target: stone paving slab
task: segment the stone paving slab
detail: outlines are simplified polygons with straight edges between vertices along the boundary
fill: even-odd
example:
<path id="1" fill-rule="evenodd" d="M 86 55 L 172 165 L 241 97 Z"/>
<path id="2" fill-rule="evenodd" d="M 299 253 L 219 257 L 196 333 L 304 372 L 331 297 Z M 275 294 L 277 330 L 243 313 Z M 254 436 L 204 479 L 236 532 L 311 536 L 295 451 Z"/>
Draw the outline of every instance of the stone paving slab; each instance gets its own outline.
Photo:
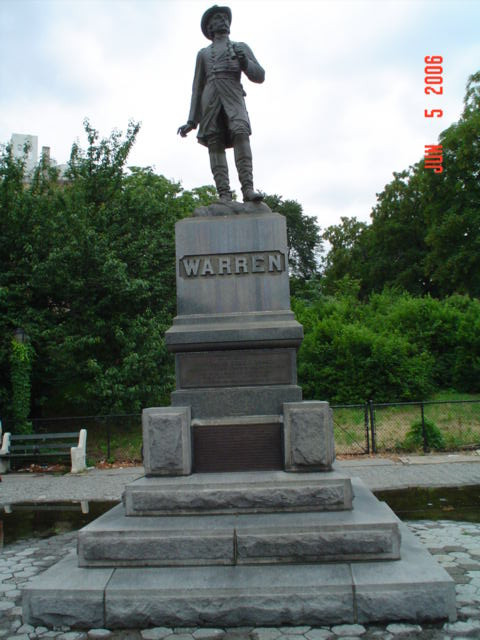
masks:
<path id="1" fill-rule="evenodd" d="M 400 536 L 398 526 L 398 520 L 387 505 L 377 500 L 359 479 L 351 479 L 355 497 L 353 511 L 338 511 L 327 513 L 274 514 L 243 515 L 239 517 L 236 532 L 238 564 L 261 562 L 344 562 L 356 560 L 382 560 L 399 558 Z"/>
<path id="2" fill-rule="evenodd" d="M 472 456 L 469 462 L 456 462 L 444 457 L 441 463 L 435 455 L 431 457 L 425 456 L 425 463 L 405 464 L 401 462 L 389 463 L 384 465 L 367 463 L 348 466 L 349 462 L 345 461 L 338 462 L 338 470 L 360 477 L 372 491 L 376 491 L 414 487 L 450 487 L 474 485 L 480 485 L 480 456 Z"/>
<path id="3" fill-rule="evenodd" d="M 480 617 L 480 582 L 474 570 L 480 571 L 480 524 L 448 521 L 408 522 L 409 528 L 435 556 L 437 560 L 456 581 L 458 622 L 452 623 L 422 623 L 420 631 L 415 625 L 393 621 L 364 626 L 367 632 L 359 637 L 365 640 L 391 640 L 396 637 L 405 640 L 441 640 L 479 637 Z M 0 549 L 0 602 L 7 607 L 0 611 L 0 638 L 16 640 L 33 640 L 71 635 L 71 640 L 87 640 L 87 632 L 71 632 L 67 627 L 55 630 L 36 627 L 34 633 L 19 633 L 23 623 L 19 590 L 28 582 L 28 578 L 15 577 L 16 568 L 26 560 L 40 572 L 63 557 L 75 546 L 76 533 L 68 533 L 41 540 L 33 539 L 20 541 Z M 435 486 L 461 486 L 480 484 L 480 457 L 471 455 L 460 459 L 442 455 L 419 456 L 420 460 L 403 462 L 381 458 L 363 458 L 339 462 L 340 469 L 363 479 L 370 488 L 377 490 L 395 489 L 401 486 L 427 486 L 433 481 Z M 5 474 L 1 488 L 0 503 L 7 504 L 29 500 L 41 502 L 72 500 L 120 500 L 124 485 L 143 475 L 143 467 L 106 470 L 91 470 L 76 477 L 69 474 L 60 477 L 47 474 Z M 219 640 L 272 640 L 285 637 L 288 633 L 276 628 L 242 630 L 222 627 L 217 630 Z M 327 638 L 337 640 L 342 637 L 333 632 L 332 627 L 314 627 L 297 638 L 301 640 L 313 640 Z M 114 640 L 142 640 L 142 634 L 153 630 L 137 628 L 128 630 L 116 629 L 110 637 Z M 182 631 L 169 628 L 165 637 L 176 640 Z M 193 628 L 184 634 L 189 640 L 193 640 Z M 404 631 L 394 633 L 400 626 Z M 428 471 L 428 478 L 423 474 Z"/>
<path id="4" fill-rule="evenodd" d="M 126 517 L 123 505 L 118 505 L 80 530 L 78 536 L 78 546 L 79 566 L 149 566 L 193 564 L 234 564 L 234 546 L 233 542 L 236 519 L 234 515 L 194 516 Z"/>
<path id="5" fill-rule="evenodd" d="M 120 501 L 125 485 L 144 475 L 144 467 L 129 467 L 123 468 L 102 470 L 93 468 L 79 474 L 72 474 L 68 473 L 60 476 L 49 473 L 9 473 L 1 475 L 2 479 L 0 498 L 0 504 L 4 505 L 27 502 L 43 503 L 87 500 L 108 501 Z"/>

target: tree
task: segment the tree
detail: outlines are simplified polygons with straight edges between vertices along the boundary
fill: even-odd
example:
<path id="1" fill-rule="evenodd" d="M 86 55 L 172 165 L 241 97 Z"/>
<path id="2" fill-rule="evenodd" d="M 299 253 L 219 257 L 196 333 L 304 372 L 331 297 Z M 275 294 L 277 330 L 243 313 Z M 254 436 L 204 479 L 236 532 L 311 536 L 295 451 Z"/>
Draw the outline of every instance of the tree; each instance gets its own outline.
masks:
<path id="1" fill-rule="evenodd" d="M 325 262 L 325 283 L 328 291 L 333 291 L 337 280 L 345 276 L 360 280 L 361 295 L 365 296 L 382 290 L 385 286 L 394 287 L 419 295 L 449 296 L 455 293 L 480 296 L 480 71 L 468 80 L 462 116 L 459 121 L 441 133 L 439 142 L 443 145 L 443 172 L 438 174 L 425 167 L 425 161 L 421 160 L 404 171 L 393 174 L 394 178 L 377 197 L 377 202 L 371 213 L 371 224 L 363 227 L 355 218 L 342 220 L 342 224 L 328 228 L 323 237 L 332 245 Z"/>
<path id="2" fill-rule="evenodd" d="M 264 201 L 272 210 L 285 216 L 287 225 L 287 243 L 289 248 L 288 259 L 291 276 L 303 280 L 311 278 L 317 274 L 319 265 L 319 257 L 322 246 L 322 240 L 319 227 L 316 218 L 304 214 L 302 206 L 294 200 L 283 200 L 281 196 L 275 195 L 264 195 Z"/>
<path id="3" fill-rule="evenodd" d="M 0 353 L 2 385 L 6 390 L 0 398 L 2 417 L 12 413 L 8 360 L 13 329 L 20 325 L 29 335 L 36 355 L 32 375 L 34 415 L 67 414 L 138 411 L 144 406 L 166 402 L 174 382 L 172 357 L 165 351 L 164 334 L 175 312 L 175 270 L 174 223 L 211 198 L 211 189 L 202 188 L 189 192 L 148 168 L 126 170 L 126 162 L 138 130 L 138 124 L 130 123 L 125 137 L 116 131 L 105 140 L 86 122 L 88 145 L 85 151 L 74 144 L 65 181 L 60 181 L 55 170 L 42 162 L 30 183 L 24 181 L 24 163 L 15 160 L 7 147 L 0 158 L 0 258 L 3 266 L 0 275 Z"/>
<path id="4" fill-rule="evenodd" d="M 480 297 L 480 71 L 469 78 L 464 101 L 464 109 L 459 122 L 452 125 L 440 135 L 440 141 L 443 147 L 443 162 L 444 170 L 442 174 L 427 173 L 424 190 L 425 214 L 427 225 L 426 240 L 429 250 L 426 262 L 427 271 L 439 295 L 448 295 L 454 293 L 467 294 Z"/>
<path id="5" fill-rule="evenodd" d="M 425 262 L 428 249 L 425 239 L 426 228 L 425 221 L 423 191 L 424 177 L 418 164 L 400 173 L 394 173 L 394 178 L 377 197 L 377 203 L 371 214 L 372 223 L 370 229 L 369 263 L 366 272 L 365 286 L 371 291 L 381 291 L 385 285 L 396 287 L 420 296 L 431 291 L 431 284 L 425 269 Z"/>
<path id="6" fill-rule="evenodd" d="M 345 277 L 356 279 L 361 283 L 365 276 L 362 272 L 368 263 L 366 236 L 368 232 L 368 225 L 354 218 L 341 217 L 341 224 L 329 226 L 322 235 L 323 239 L 327 241 L 330 247 L 324 262 L 324 288 L 327 293 L 336 293 L 339 284 Z"/>
<path id="7" fill-rule="evenodd" d="M 12 345 L 12 337 L 16 327 L 28 328 L 23 311 L 30 291 L 29 285 L 32 270 L 28 259 L 32 249 L 29 239 L 32 231 L 33 222 L 30 212 L 32 208 L 28 192 L 24 187 L 24 182 L 27 148 L 23 159 L 14 158 L 11 146 L 2 146 L 0 160 L 0 346 L 0 405 L 2 418 L 9 415 L 14 418 L 16 424 L 25 425 L 29 410 L 30 386 L 26 387 L 25 380 L 30 377 L 26 370 L 30 363 L 29 353 L 23 353 Z"/>
<path id="8" fill-rule="evenodd" d="M 27 420 L 30 412 L 31 387 L 30 380 L 32 360 L 32 351 L 29 344 L 21 343 L 12 338 L 11 346 L 12 350 L 10 356 L 12 396 L 12 413 L 16 432 L 24 433 L 32 433 L 32 424 Z"/>

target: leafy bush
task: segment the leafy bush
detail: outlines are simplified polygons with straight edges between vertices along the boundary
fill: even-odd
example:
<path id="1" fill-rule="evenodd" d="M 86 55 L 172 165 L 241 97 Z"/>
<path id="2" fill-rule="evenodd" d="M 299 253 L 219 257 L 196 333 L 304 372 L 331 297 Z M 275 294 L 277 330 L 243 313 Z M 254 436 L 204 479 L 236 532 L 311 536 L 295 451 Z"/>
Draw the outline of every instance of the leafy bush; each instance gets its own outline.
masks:
<path id="1" fill-rule="evenodd" d="M 335 403 L 353 403 L 373 399 L 377 401 L 412 400 L 425 397 L 433 391 L 432 380 L 433 357 L 426 351 L 418 349 L 406 337 L 395 331 L 385 331 L 383 317 L 378 313 L 375 322 L 367 318 L 369 308 L 348 296 L 340 298 L 325 298 L 312 305 L 305 305 L 297 301 L 294 307 L 298 320 L 304 325 L 305 337 L 299 353 L 298 374 L 306 398 L 328 400 Z"/>
<path id="2" fill-rule="evenodd" d="M 425 399 L 437 390 L 452 389 L 473 393 L 480 390 L 480 301 L 464 296 L 452 296 L 444 300 L 437 300 L 427 296 L 422 298 L 389 289 L 364 301 L 359 300 L 353 287 L 349 287 L 334 297 L 317 294 L 315 298 L 310 295 L 301 300 L 293 298 L 292 305 L 298 320 L 304 327 L 305 338 L 299 352 L 298 373 L 306 398 L 327 400 L 338 403 L 364 402 L 369 399 L 376 401 L 404 401 Z"/>
<path id="3" fill-rule="evenodd" d="M 437 425 L 432 421 L 426 418 L 424 420 L 426 445 L 428 449 L 433 449 L 440 450 L 445 449 L 445 441 L 441 432 Z M 423 449 L 424 442 L 423 438 L 422 421 L 417 419 L 411 426 L 409 431 L 406 436 L 402 447 L 409 450 Z"/>

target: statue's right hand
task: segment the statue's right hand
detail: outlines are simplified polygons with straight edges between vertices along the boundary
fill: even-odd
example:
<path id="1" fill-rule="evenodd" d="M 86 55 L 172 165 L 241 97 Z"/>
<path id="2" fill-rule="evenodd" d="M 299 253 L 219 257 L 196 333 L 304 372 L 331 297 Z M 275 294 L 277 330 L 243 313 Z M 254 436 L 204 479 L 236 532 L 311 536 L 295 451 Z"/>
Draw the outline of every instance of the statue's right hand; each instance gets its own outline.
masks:
<path id="1" fill-rule="evenodd" d="M 182 137 L 186 137 L 189 132 L 193 130 L 194 127 L 190 124 L 188 123 L 178 128 L 177 133 L 178 134 Z"/>

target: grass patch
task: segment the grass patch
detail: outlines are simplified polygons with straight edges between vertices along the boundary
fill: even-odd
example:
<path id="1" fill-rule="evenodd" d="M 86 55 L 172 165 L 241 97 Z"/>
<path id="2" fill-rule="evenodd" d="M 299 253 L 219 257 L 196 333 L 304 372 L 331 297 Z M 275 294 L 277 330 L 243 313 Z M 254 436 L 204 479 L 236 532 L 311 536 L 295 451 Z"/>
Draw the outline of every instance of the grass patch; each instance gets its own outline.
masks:
<path id="1" fill-rule="evenodd" d="M 336 451 L 338 454 L 349 453 L 355 453 L 360 454 L 366 452 L 365 419 L 364 407 L 360 407 L 335 409 L 333 413 L 334 428 L 334 432 Z"/>
<path id="2" fill-rule="evenodd" d="M 87 426 L 87 456 L 90 463 L 95 465 L 100 462 L 124 462 L 141 464 L 142 435 L 141 416 L 119 416 L 93 422 Z"/>

